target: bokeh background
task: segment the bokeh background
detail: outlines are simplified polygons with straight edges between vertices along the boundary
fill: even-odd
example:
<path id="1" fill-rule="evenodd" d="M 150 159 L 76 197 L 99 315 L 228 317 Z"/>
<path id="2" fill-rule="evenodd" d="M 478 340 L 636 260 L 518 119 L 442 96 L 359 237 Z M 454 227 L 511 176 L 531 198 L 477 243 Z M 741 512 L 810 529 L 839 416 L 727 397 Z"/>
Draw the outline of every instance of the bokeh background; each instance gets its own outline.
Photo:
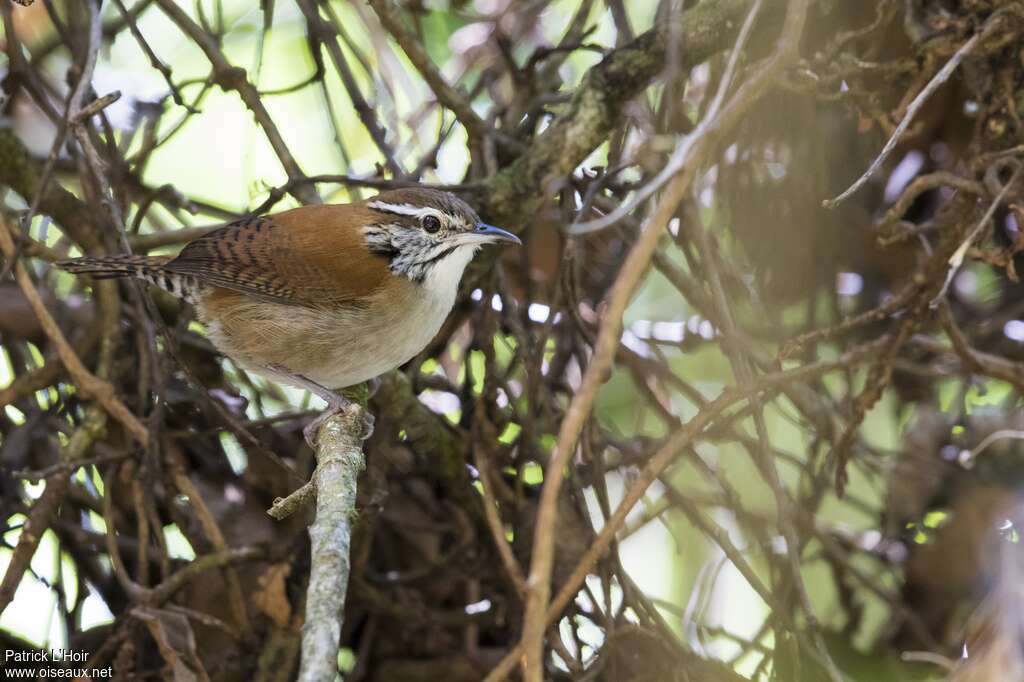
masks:
<path id="1" fill-rule="evenodd" d="M 574 596 L 545 635 L 544 677 L 561 680 L 1023 680 L 1019 547 L 1024 321 L 1019 282 L 1024 5 L 984 0 L 702 0 L 260 0 L 40 0 L 27 4 L 1 0 L 0 229 L 8 234 L 0 282 L 0 633 L 4 649 L 77 648 L 121 679 L 294 679 L 309 555 L 304 517 L 275 523 L 264 509 L 308 478 L 313 459 L 300 434 L 317 400 L 246 374 L 212 349 L 191 310 L 161 292 L 123 283 L 91 284 L 56 270 L 51 261 L 88 252 L 174 253 L 188 240 L 234 219 L 308 203 L 357 201 L 387 187 L 427 182 L 460 193 L 490 222 L 521 234 L 525 248 L 487 254 L 467 273 L 453 317 L 420 358 L 384 378 L 369 407 L 378 417 L 362 481 L 338 675 L 347 680 L 480 680 L 516 651 L 525 619 L 523 587 L 537 533 L 554 537 L 553 594 L 569 584 Z M 537 508 L 561 423 L 590 366 L 613 288 L 646 229 L 662 234 L 623 317 L 613 362 L 573 451 L 553 526 L 537 530 Z M 143 444 L 75 379 L 25 289 L 34 289 L 75 352 L 147 428 Z M 830 209 L 823 206 L 871 167 L 890 137 L 894 145 L 858 192 Z M 623 521 L 607 521 L 632 489 L 642 494 Z M 120 98 L 84 119 L 76 111 L 115 91 Z M 603 531 L 611 543 L 598 559 L 584 555 Z"/>

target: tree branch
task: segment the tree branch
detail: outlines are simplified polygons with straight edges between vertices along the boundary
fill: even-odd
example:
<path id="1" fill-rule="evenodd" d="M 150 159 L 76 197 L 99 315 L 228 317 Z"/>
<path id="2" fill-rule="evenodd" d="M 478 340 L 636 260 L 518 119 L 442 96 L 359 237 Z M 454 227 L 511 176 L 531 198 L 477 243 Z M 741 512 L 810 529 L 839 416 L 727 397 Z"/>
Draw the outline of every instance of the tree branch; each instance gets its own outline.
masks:
<path id="1" fill-rule="evenodd" d="M 364 407 L 355 404 L 326 421 L 317 435 L 317 467 L 310 482 L 286 498 L 276 500 L 268 513 L 279 520 L 298 509 L 305 501 L 316 495 L 316 517 L 309 530 L 311 541 L 311 569 L 306 598 L 306 609 L 302 640 L 299 680 L 305 682 L 335 679 L 341 628 L 350 570 L 351 523 L 354 517 L 358 476 L 365 466 L 362 444 Z"/>
<path id="2" fill-rule="evenodd" d="M 606 140 L 617 125 L 625 105 L 645 89 L 665 69 L 670 40 L 681 44 L 681 66 L 687 68 L 701 63 L 716 53 L 730 48 L 754 0 L 721 0 L 716 2 L 705 2 L 681 15 L 677 20 L 663 23 L 639 36 L 632 43 L 612 51 L 598 64 L 590 69 L 567 108 L 543 133 L 535 137 L 527 150 L 522 156 L 491 179 L 479 197 L 486 216 L 505 225 L 521 225 L 533 214 L 539 204 L 553 194 L 553 184 L 569 174 Z M 775 0 L 764 8 L 765 16 L 780 14 L 785 5 Z"/>
<path id="3" fill-rule="evenodd" d="M 116 389 L 107 381 L 93 374 L 83 363 L 47 309 L 23 265 L 16 261 L 13 266 L 16 281 L 22 290 L 26 299 L 36 315 L 44 332 L 53 345 L 59 357 L 73 379 L 79 393 L 86 397 L 96 399 L 108 413 L 123 425 L 131 436 L 144 447 L 148 445 L 149 431 L 118 397 Z M 0 228 L 0 248 L 7 259 L 16 259 L 16 251 L 14 243 L 7 228 Z"/>

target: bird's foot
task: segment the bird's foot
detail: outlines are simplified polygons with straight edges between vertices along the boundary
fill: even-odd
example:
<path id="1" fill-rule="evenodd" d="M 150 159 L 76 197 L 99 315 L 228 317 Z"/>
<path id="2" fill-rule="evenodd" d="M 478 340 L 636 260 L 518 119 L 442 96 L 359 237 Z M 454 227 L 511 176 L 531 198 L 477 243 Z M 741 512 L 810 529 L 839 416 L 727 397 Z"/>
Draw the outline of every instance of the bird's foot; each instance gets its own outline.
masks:
<path id="1" fill-rule="evenodd" d="M 343 389 L 340 393 L 327 388 L 303 375 L 294 373 L 282 365 L 272 364 L 266 367 L 271 372 L 287 377 L 291 383 L 306 389 L 327 402 L 327 408 L 302 430 L 306 443 L 315 450 L 318 433 L 323 424 L 330 418 L 340 413 L 353 404 L 353 399 L 361 403 L 365 402 L 379 384 L 379 380 L 372 380 L 365 388 L 360 385 Z M 374 418 L 364 407 L 363 412 L 363 440 L 367 439 L 373 434 Z"/>
<path id="2" fill-rule="evenodd" d="M 319 433 L 319 431 L 326 421 L 339 414 L 352 404 L 351 400 L 340 395 L 335 395 L 327 401 L 327 409 L 317 416 L 302 429 L 302 434 L 305 438 L 310 450 L 316 451 L 316 437 Z"/>
<path id="3" fill-rule="evenodd" d="M 363 431 L 362 440 L 366 440 L 370 438 L 374 432 L 375 418 L 373 414 L 368 410 L 364 408 L 363 413 Z"/>
<path id="4" fill-rule="evenodd" d="M 338 395 L 333 399 L 328 401 L 328 405 L 325 410 L 304 427 L 303 433 L 306 442 L 314 451 L 320 429 L 327 420 L 349 408 L 354 403 L 343 396 Z M 373 434 L 375 421 L 374 417 L 367 409 L 362 409 L 362 440 L 366 440 Z"/>

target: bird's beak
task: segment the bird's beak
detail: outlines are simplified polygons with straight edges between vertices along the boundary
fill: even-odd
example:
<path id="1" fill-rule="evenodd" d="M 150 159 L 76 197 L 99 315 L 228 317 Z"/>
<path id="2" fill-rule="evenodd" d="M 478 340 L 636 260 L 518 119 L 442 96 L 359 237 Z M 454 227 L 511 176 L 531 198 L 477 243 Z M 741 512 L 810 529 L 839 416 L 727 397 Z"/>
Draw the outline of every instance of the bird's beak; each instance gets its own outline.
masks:
<path id="1" fill-rule="evenodd" d="M 473 240 L 482 243 L 488 243 L 507 242 L 519 245 L 523 244 L 517 236 L 510 232 L 500 228 L 484 223 L 478 223 L 476 227 L 471 234 L 475 239 Z"/>

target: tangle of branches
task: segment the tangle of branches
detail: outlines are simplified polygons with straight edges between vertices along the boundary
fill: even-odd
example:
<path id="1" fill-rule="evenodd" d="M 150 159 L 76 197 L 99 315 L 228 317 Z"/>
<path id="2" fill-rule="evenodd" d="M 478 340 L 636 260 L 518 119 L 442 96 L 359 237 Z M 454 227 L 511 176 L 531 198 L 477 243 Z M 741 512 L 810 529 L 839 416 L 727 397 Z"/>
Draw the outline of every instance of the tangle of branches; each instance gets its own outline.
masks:
<path id="1" fill-rule="evenodd" d="M 377 419 L 359 484 L 338 668 L 344 680 L 790 680 L 1023 679 L 1019 546 L 1024 320 L 1016 258 L 1023 248 L 1024 4 L 1015 0 L 725 0 L 409 1 L 285 0 L 2 0 L 0 156 L 0 641 L 22 655 L 59 648 L 88 653 L 84 665 L 126 679 L 291 681 L 297 675 L 310 560 L 307 513 L 276 522 L 265 509 L 309 479 L 315 461 L 300 432 L 315 410 L 307 397 L 249 375 L 213 350 L 189 305 L 130 282 L 79 282 L 51 264 L 77 254 L 166 253 L 228 221 L 308 203 L 356 201 L 383 189 L 424 184 L 460 193 L 487 221 L 520 234 L 524 250 L 483 257 L 467 271 L 453 315 L 421 356 L 383 378 L 368 407 Z"/>

